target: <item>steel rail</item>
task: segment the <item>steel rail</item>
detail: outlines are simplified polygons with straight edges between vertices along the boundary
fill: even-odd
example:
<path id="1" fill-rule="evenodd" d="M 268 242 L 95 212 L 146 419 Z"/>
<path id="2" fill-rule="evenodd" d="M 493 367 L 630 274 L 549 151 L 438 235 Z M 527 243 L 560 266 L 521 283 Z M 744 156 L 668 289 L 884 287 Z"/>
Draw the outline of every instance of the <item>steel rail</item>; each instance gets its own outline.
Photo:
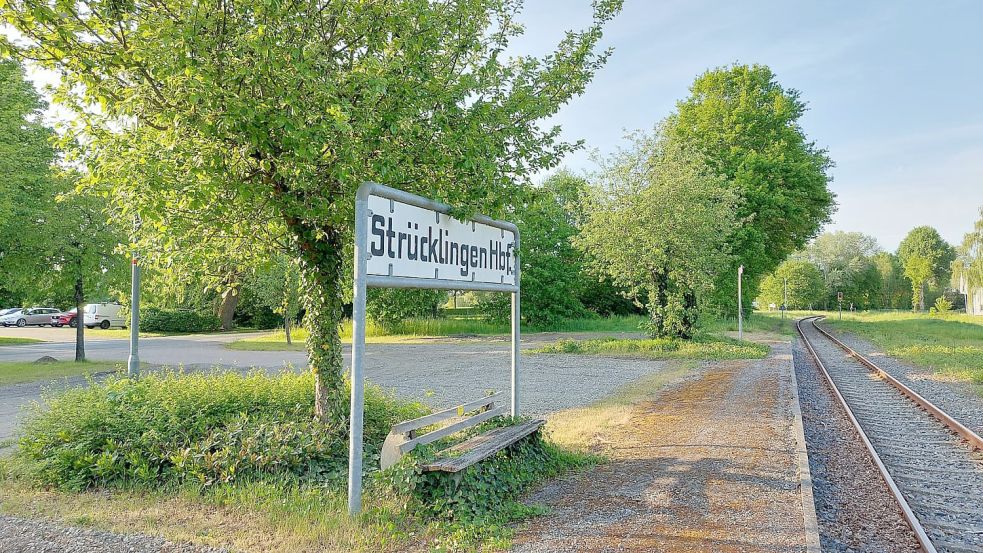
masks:
<path id="1" fill-rule="evenodd" d="M 917 405 L 929 413 L 962 438 L 971 446 L 977 449 L 983 450 L 983 441 L 981 437 L 910 388 L 858 352 L 848 346 L 816 323 L 820 319 L 825 317 L 817 317 L 811 320 L 813 327 L 866 367 L 871 370 L 878 376 L 893 386 Z"/>
<path id="2" fill-rule="evenodd" d="M 840 392 L 819 356 L 801 328 L 801 322 L 808 320 L 818 329 L 814 322 L 819 317 L 803 318 L 796 322 L 796 328 L 804 344 L 819 368 L 830 388 L 844 410 L 872 459 L 880 474 L 925 553 L 938 553 L 936 548 L 931 541 L 921 523 L 917 518 L 867 436 L 846 400 Z"/>

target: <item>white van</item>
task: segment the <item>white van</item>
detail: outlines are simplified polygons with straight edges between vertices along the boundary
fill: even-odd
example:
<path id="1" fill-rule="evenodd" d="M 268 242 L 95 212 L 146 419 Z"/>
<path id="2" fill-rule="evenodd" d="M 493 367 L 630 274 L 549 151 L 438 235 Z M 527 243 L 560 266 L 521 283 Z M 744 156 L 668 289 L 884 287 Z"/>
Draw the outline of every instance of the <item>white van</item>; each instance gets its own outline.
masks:
<path id="1" fill-rule="evenodd" d="M 121 315 L 122 305 L 117 303 L 95 303 L 93 304 L 87 304 L 84 309 L 84 315 L 83 320 L 86 327 L 91 329 L 97 326 L 103 329 L 108 329 L 112 327 L 126 328 L 126 321 Z"/>

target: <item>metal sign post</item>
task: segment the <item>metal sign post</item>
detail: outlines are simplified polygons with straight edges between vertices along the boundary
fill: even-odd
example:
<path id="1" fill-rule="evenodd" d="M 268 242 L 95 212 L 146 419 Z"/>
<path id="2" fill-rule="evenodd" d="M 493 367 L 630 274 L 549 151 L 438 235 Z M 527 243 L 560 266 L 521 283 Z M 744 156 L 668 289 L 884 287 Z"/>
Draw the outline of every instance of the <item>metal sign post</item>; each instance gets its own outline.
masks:
<path id="1" fill-rule="evenodd" d="M 787 304 L 787 278 L 785 278 L 783 284 L 783 293 L 782 316 L 783 323 L 785 319 L 785 311 L 788 309 Z"/>
<path id="2" fill-rule="evenodd" d="M 515 224 L 478 216 L 464 222 L 450 217 L 451 206 L 375 183 L 365 183 L 357 191 L 355 205 L 354 290 L 350 415 L 348 506 L 350 515 L 359 514 L 361 506 L 364 388 L 363 368 L 365 352 L 366 291 L 368 287 L 411 288 L 508 292 L 512 294 L 511 387 L 511 415 L 519 415 L 520 280 L 518 259 L 519 233 Z"/>
<path id="3" fill-rule="evenodd" d="M 841 291 L 837 293 L 838 301 L 838 313 L 839 311 L 838 319 L 842 321 L 842 308 L 843 298 L 844 296 L 842 291 Z"/>
<path id="4" fill-rule="evenodd" d="M 743 321 L 742 298 L 742 277 L 744 269 L 743 265 L 740 265 L 738 269 L 738 326 L 739 340 L 743 340 Z"/>

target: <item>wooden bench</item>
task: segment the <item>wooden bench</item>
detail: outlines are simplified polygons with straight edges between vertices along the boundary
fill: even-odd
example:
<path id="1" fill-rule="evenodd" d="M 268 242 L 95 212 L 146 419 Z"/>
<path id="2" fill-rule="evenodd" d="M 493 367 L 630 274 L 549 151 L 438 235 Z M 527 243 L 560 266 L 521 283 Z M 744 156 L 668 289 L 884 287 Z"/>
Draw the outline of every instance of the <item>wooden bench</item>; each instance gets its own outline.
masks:
<path id="1" fill-rule="evenodd" d="M 503 397 L 503 392 L 497 392 L 479 400 L 466 403 L 408 421 L 401 422 L 393 426 L 383 445 L 380 461 L 383 470 L 397 463 L 399 459 L 417 446 L 427 444 L 475 426 L 485 421 L 507 414 L 507 406 L 495 406 Z M 536 419 L 509 426 L 495 428 L 439 452 L 437 458 L 422 466 L 422 470 L 456 473 L 491 456 L 539 430 L 546 420 Z M 440 428 L 421 434 L 420 429 L 445 422 L 449 422 Z"/>

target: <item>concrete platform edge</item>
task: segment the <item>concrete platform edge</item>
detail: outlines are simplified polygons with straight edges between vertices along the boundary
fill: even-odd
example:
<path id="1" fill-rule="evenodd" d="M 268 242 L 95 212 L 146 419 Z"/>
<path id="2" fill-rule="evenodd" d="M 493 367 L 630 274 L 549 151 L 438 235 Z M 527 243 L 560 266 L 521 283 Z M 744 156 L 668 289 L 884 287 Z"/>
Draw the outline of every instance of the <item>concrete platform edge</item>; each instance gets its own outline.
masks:
<path id="1" fill-rule="evenodd" d="M 790 358 L 789 367 L 791 376 L 793 399 L 794 429 L 797 445 L 796 451 L 803 516 L 806 553 L 821 553 L 821 547 L 811 474 L 808 457 L 807 445 L 805 440 L 800 401 L 794 363 L 794 338 L 790 350 Z"/>

